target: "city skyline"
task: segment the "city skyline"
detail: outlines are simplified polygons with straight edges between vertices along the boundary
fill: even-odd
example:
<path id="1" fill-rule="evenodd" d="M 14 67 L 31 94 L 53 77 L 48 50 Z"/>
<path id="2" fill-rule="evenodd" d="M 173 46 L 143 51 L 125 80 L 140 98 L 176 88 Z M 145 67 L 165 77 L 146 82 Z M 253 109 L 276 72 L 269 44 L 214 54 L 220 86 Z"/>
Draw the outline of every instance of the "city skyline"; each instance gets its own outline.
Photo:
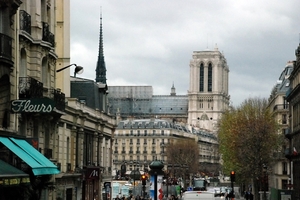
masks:
<path id="1" fill-rule="evenodd" d="M 170 94 L 173 82 L 178 95 L 186 95 L 189 89 L 189 63 L 192 58 L 193 51 L 212 50 L 216 47 L 225 55 L 229 68 L 229 92 L 232 104 L 236 106 L 249 97 L 263 97 L 268 98 L 278 78 L 288 61 L 295 60 L 295 51 L 299 42 L 299 30 L 297 21 L 300 17 L 298 10 L 300 3 L 295 0 L 284 3 L 270 0 L 263 2 L 258 1 L 244 2 L 229 1 L 223 2 L 216 1 L 208 2 L 200 2 L 191 0 L 187 2 L 179 1 L 147 2 L 128 1 L 124 2 L 114 1 L 102 1 L 90 0 L 88 4 L 80 1 L 75 0 L 71 3 L 71 62 L 82 66 L 86 69 L 80 77 L 95 80 L 95 72 L 98 54 L 100 23 L 100 15 L 102 9 L 103 35 L 104 54 L 107 71 L 107 85 L 112 86 L 149 85 L 153 87 L 153 94 L 158 95 L 165 95 Z M 87 10 L 90 14 L 86 15 Z"/>

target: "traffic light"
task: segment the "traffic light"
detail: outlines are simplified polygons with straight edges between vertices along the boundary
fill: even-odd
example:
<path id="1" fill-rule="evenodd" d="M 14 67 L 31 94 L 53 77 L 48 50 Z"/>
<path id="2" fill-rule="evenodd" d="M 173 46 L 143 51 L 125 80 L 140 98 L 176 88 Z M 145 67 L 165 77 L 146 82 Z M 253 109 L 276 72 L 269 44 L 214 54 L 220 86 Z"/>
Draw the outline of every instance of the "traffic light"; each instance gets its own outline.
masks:
<path id="1" fill-rule="evenodd" d="M 146 185 L 147 176 L 145 175 L 141 175 L 142 185 Z"/>
<path id="2" fill-rule="evenodd" d="M 231 171 L 230 176 L 230 178 L 231 182 L 235 182 L 235 171 Z"/>

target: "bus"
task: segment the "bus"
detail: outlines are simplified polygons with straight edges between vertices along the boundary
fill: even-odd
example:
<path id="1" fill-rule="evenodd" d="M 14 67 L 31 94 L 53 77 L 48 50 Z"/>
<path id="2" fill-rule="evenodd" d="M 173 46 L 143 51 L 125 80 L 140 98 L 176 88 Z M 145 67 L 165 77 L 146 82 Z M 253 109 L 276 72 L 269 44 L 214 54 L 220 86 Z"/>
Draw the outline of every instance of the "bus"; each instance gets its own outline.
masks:
<path id="1" fill-rule="evenodd" d="M 207 183 L 207 181 L 203 178 L 194 178 L 192 182 L 193 191 L 206 191 Z"/>

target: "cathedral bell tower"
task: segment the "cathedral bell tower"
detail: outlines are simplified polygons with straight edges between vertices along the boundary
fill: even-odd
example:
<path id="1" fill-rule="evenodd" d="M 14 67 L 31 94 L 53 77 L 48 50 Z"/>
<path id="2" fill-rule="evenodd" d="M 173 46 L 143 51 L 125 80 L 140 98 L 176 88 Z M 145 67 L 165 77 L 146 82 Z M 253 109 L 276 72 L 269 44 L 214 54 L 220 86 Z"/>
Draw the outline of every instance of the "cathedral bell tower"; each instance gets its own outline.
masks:
<path id="1" fill-rule="evenodd" d="M 193 126 L 212 131 L 216 131 L 216 124 L 222 113 L 229 107 L 229 103 L 230 97 L 228 94 L 228 79 L 229 69 L 225 57 L 216 46 L 214 50 L 196 51 L 193 52 L 192 59 L 190 62 L 190 82 L 188 94 L 189 105 L 188 106 L 188 123 Z"/>

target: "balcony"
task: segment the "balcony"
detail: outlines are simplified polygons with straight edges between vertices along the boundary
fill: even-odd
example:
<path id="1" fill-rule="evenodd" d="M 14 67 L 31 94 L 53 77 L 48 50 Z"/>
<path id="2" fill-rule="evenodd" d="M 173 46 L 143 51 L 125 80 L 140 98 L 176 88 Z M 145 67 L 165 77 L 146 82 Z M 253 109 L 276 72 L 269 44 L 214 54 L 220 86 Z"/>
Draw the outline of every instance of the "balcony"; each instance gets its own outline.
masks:
<path id="1" fill-rule="evenodd" d="M 288 111 L 289 107 L 289 105 L 287 104 L 278 104 L 274 106 L 273 109 L 274 113 L 276 111 L 281 111 L 285 110 Z"/>
<path id="2" fill-rule="evenodd" d="M 26 11 L 22 10 L 20 12 L 20 30 L 22 30 L 28 33 L 29 34 L 31 34 L 31 17 Z"/>
<path id="3" fill-rule="evenodd" d="M 12 59 L 12 38 L 4 34 L 0 33 L 0 61 L 2 62 L 6 62 L 12 65 L 13 64 Z"/>
<path id="4" fill-rule="evenodd" d="M 56 109 L 60 110 L 61 111 L 65 111 L 65 94 L 60 91 L 61 90 L 51 89 L 52 98 L 54 101 Z"/>
<path id="5" fill-rule="evenodd" d="M 54 47 L 54 43 L 55 39 L 54 38 L 54 34 L 50 32 L 49 28 L 49 24 L 45 22 L 43 22 L 43 33 L 42 40 L 50 43 L 52 47 Z"/>
<path id="6" fill-rule="evenodd" d="M 43 83 L 40 82 L 33 78 L 29 77 L 19 77 L 19 98 L 21 99 L 25 99 L 34 98 L 43 97 Z"/>
<path id="7" fill-rule="evenodd" d="M 43 83 L 40 82 L 33 78 L 29 77 L 19 77 L 19 98 L 22 99 L 41 98 L 43 97 Z M 56 109 L 61 111 L 65 111 L 65 94 L 63 93 L 58 89 L 50 89 L 48 95 L 48 97 L 54 101 L 54 104 Z"/>

